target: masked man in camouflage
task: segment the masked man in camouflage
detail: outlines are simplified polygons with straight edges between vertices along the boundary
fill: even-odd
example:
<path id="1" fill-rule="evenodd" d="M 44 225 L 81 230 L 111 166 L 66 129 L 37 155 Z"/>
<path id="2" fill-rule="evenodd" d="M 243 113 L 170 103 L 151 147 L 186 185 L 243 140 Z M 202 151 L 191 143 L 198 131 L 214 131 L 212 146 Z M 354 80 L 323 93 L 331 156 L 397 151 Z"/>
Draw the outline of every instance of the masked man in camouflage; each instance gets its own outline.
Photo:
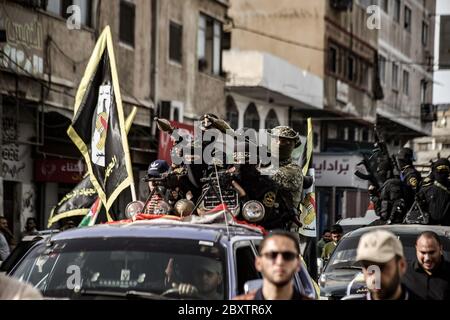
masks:
<path id="1" fill-rule="evenodd" d="M 298 210 L 302 197 L 304 182 L 304 177 L 302 173 L 302 168 L 292 160 L 292 154 L 293 150 L 301 145 L 299 134 L 291 128 L 287 126 L 280 126 L 270 130 L 271 142 L 271 153 L 272 159 L 275 159 L 275 163 L 278 162 L 278 166 L 272 164 L 270 167 L 261 170 L 262 174 L 269 175 L 272 179 L 279 187 L 281 191 L 282 197 L 288 208 L 297 212 L 293 212 L 292 215 L 298 218 Z"/>

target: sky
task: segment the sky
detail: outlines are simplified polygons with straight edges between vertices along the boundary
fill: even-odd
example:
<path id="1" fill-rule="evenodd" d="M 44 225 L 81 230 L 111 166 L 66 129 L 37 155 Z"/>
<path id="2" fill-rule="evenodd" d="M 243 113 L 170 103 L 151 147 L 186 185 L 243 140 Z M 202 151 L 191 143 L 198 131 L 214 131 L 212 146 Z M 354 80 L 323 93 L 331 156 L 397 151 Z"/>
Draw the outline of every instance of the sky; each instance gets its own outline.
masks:
<path id="1" fill-rule="evenodd" d="M 450 104 L 450 70 L 442 70 L 435 72 L 434 77 L 435 83 L 433 91 L 433 104 Z M 437 15 L 450 15 L 450 0 L 437 0 L 437 6 L 436 11 Z M 437 17 L 436 22 L 437 24 L 436 29 L 435 48 L 436 46 L 435 56 L 438 57 L 439 43 L 439 17 Z"/>

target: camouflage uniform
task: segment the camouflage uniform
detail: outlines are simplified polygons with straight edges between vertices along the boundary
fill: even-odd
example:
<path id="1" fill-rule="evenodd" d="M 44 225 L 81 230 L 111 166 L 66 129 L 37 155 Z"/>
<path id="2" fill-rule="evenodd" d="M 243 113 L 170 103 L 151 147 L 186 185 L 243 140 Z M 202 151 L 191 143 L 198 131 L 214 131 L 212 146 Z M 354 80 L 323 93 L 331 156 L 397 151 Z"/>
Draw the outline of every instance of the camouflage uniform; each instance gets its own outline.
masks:
<path id="1" fill-rule="evenodd" d="M 267 168 L 261 169 L 262 174 L 270 176 L 272 180 L 278 187 L 280 191 L 281 199 L 284 203 L 283 206 L 290 210 L 298 210 L 300 204 L 302 199 L 304 176 L 303 178 L 302 168 L 292 160 L 291 156 L 293 149 L 299 147 L 301 143 L 300 141 L 299 134 L 289 127 L 285 126 L 280 126 L 270 130 L 271 138 L 281 138 L 291 142 L 289 144 L 279 147 L 279 153 L 277 158 L 279 161 L 279 167 L 274 167 L 273 165 Z M 299 215 L 298 211 L 296 212 L 297 219 Z"/>

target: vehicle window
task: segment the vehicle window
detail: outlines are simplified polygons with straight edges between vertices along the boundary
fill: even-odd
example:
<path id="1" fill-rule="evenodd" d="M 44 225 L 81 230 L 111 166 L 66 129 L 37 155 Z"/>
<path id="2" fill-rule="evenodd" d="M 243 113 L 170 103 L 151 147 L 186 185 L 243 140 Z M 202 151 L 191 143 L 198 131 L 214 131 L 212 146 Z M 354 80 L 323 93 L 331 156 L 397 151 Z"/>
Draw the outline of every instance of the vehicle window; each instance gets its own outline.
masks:
<path id="1" fill-rule="evenodd" d="M 246 245 L 240 245 L 236 250 L 236 263 L 237 283 L 238 293 L 240 294 L 244 293 L 244 285 L 247 281 L 256 279 L 261 278 L 255 266 L 255 256 L 254 252 L 251 247 L 250 242 Z"/>
<path id="2" fill-rule="evenodd" d="M 179 284 L 190 284 L 196 288 L 197 294 L 182 298 L 195 299 L 206 299 L 211 300 L 224 299 L 226 278 L 225 257 L 223 248 L 210 243 L 206 244 L 192 240 L 164 239 L 110 239 L 98 239 L 57 241 L 50 248 L 42 245 L 35 248 L 30 253 L 15 270 L 12 276 L 32 284 L 48 297 L 57 297 L 81 298 L 86 292 L 95 291 L 121 293 L 136 291 L 161 295 Z M 171 291 L 170 295 L 177 294 Z"/>
<path id="3" fill-rule="evenodd" d="M 24 241 L 20 242 L 17 246 L 11 253 L 7 259 L 3 262 L 0 268 L 0 272 L 5 272 L 7 273 L 11 271 L 11 270 L 18 262 L 27 252 L 39 239 L 37 238 L 36 240 L 30 241 Z"/>
<path id="4" fill-rule="evenodd" d="M 331 257 L 327 265 L 325 272 L 332 272 L 337 269 L 343 269 L 360 268 L 360 265 L 356 261 L 356 252 L 360 237 L 350 237 L 342 240 L 338 245 Z M 408 263 L 413 262 L 416 258 L 415 244 L 417 235 L 401 235 L 399 238 L 403 245 L 405 257 Z M 444 249 L 444 256 L 447 261 L 450 257 L 450 240 L 444 237 L 441 237 Z"/>

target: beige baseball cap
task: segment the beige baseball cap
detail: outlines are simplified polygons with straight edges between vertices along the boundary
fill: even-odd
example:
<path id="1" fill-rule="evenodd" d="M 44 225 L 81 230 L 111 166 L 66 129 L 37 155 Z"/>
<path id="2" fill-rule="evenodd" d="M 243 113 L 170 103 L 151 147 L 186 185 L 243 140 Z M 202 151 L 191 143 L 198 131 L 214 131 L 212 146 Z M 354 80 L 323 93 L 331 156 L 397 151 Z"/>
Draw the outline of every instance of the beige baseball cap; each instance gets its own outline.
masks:
<path id="1" fill-rule="evenodd" d="M 392 233 L 385 230 L 377 230 L 364 234 L 361 238 L 357 250 L 357 254 L 356 261 L 368 261 L 378 263 L 386 263 L 393 259 L 397 255 L 404 258 L 403 246 L 397 236 Z"/>

